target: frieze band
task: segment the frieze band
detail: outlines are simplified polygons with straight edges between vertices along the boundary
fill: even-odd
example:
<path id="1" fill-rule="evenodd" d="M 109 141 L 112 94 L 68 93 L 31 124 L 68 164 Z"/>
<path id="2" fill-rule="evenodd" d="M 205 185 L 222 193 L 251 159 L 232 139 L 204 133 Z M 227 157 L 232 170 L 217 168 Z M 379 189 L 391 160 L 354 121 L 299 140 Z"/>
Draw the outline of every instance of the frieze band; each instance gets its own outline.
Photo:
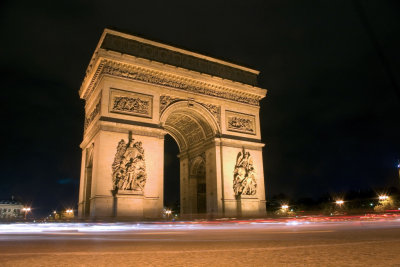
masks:
<path id="1" fill-rule="evenodd" d="M 255 86 L 257 83 L 257 75 L 253 73 L 207 60 L 188 55 L 156 46 L 129 39 L 111 34 L 106 34 L 102 44 L 101 43 L 101 48 L 135 56 L 184 68 L 232 80 Z"/>
<path id="2" fill-rule="evenodd" d="M 118 63 L 108 60 L 102 59 L 88 87 L 88 91 L 85 93 L 84 98 L 87 98 L 94 89 L 99 81 L 99 77 L 102 75 L 111 75 L 155 84 L 174 88 L 187 91 L 221 98 L 235 101 L 247 104 L 258 106 L 261 97 L 257 96 L 244 96 L 241 94 L 225 91 L 223 87 L 213 86 L 198 82 L 193 81 L 189 79 L 176 77 L 159 72 L 146 70 L 142 68 L 131 66 L 127 64 Z"/>

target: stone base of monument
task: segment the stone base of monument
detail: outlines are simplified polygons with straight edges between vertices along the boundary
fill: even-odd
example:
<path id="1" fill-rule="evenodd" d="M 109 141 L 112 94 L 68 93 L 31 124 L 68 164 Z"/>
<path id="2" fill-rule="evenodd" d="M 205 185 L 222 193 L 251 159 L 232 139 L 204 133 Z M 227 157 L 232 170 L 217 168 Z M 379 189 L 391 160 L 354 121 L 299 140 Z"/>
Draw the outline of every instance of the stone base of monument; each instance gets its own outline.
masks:
<path id="1" fill-rule="evenodd" d="M 116 201 L 116 205 L 115 209 L 116 213 L 115 216 L 120 219 L 139 218 L 143 218 L 143 200 L 144 196 L 142 191 L 125 190 L 121 190 L 115 195 Z"/>
<path id="2" fill-rule="evenodd" d="M 260 214 L 260 205 L 259 207 L 260 202 L 259 199 L 253 196 L 249 195 L 242 195 L 238 198 L 237 202 L 238 208 L 238 215 L 242 217 L 250 217 L 259 216 Z"/>

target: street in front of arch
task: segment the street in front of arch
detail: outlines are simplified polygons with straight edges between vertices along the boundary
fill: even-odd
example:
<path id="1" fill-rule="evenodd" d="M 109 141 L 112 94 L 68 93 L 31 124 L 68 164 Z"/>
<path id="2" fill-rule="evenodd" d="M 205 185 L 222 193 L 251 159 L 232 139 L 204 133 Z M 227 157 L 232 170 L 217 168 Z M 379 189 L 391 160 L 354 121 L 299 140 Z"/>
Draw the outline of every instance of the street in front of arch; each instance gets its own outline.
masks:
<path id="1" fill-rule="evenodd" d="M 0 225 L 0 257 L 2 266 L 40 266 L 44 265 L 77 266 L 206 266 L 250 266 L 363 266 L 367 264 L 375 266 L 398 266 L 400 262 L 400 214 L 385 215 L 346 216 L 328 217 L 319 216 L 278 219 L 201 221 L 179 222 L 104 223 L 46 223 L 4 224 Z"/>

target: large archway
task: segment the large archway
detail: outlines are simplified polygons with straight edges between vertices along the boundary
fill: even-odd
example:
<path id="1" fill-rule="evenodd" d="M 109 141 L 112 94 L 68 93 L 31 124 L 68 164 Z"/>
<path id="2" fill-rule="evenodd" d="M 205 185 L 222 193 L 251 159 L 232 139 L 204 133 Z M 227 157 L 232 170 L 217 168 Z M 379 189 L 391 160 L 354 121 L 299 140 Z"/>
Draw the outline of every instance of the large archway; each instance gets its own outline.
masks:
<path id="1" fill-rule="evenodd" d="M 207 201 L 207 197 L 210 198 L 216 194 L 215 187 L 207 184 L 206 174 L 207 168 L 212 168 L 212 164 L 207 165 L 205 153 L 207 148 L 207 144 L 211 144 L 215 136 L 219 134 L 220 130 L 216 121 L 212 114 L 201 104 L 194 101 L 181 100 L 172 104 L 161 114 L 160 118 L 161 124 L 164 128 L 175 140 L 179 146 L 180 172 L 180 211 L 181 215 L 203 215 L 214 208 L 209 205 L 212 205 L 213 201 Z"/>

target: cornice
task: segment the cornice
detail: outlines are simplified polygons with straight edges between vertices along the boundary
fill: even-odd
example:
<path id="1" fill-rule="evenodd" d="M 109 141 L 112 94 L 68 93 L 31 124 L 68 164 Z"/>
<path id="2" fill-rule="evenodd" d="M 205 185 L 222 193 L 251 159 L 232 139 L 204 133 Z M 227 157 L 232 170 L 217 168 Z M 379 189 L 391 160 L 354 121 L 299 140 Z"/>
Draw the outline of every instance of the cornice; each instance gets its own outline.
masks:
<path id="1" fill-rule="evenodd" d="M 255 87 L 251 87 L 261 90 L 259 94 L 243 92 L 226 86 L 216 85 L 209 82 L 202 81 L 192 78 L 185 77 L 143 67 L 130 64 L 113 59 L 107 59 L 102 57 L 98 57 L 97 61 L 90 64 L 91 70 L 85 78 L 80 90 L 80 94 L 81 98 L 86 99 L 90 96 L 103 75 L 108 75 L 114 77 L 129 79 L 172 88 L 189 92 L 206 95 L 239 102 L 256 106 L 258 106 L 260 101 L 265 95 L 266 90 Z"/>

